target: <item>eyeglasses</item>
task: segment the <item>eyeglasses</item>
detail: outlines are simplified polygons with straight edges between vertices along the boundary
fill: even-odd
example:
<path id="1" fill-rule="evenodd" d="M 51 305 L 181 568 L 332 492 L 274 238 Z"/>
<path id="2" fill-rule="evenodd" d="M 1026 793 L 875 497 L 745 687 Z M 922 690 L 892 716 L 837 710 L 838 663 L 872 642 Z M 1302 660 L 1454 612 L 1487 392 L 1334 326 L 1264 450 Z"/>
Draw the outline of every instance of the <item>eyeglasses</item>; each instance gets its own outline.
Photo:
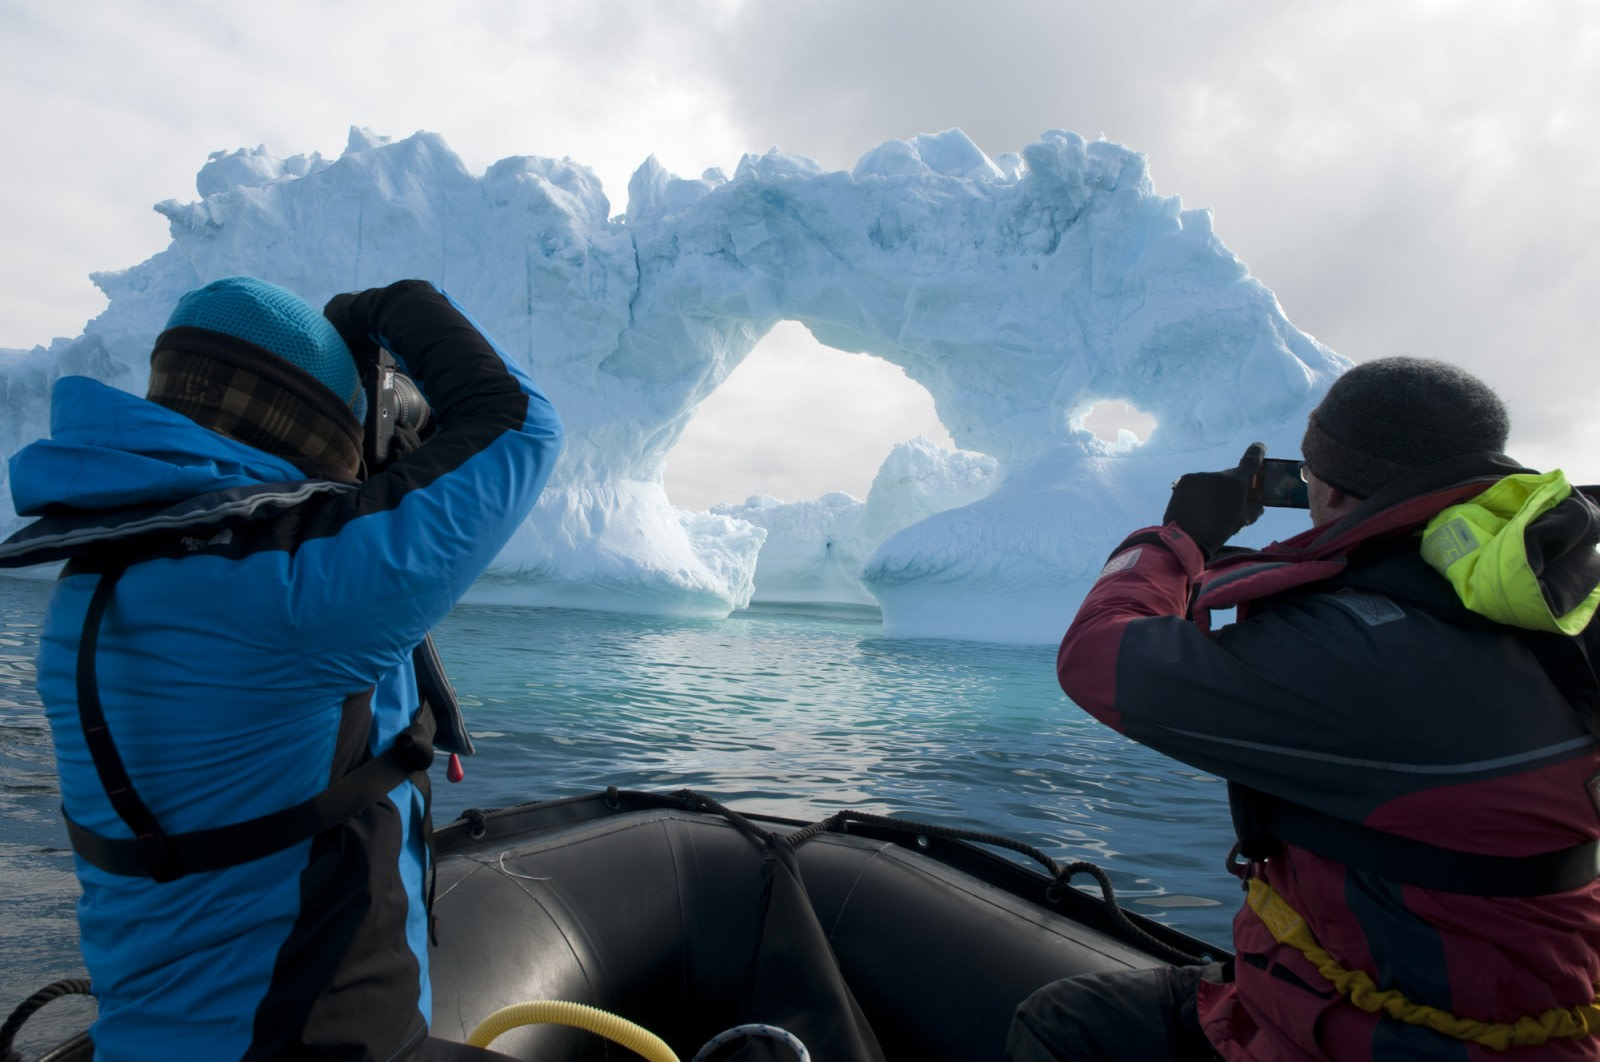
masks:
<path id="1" fill-rule="evenodd" d="M 1302 462 L 1299 469 L 1299 477 L 1302 482 L 1309 484 L 1309 469 L 1306 463 Z"/>

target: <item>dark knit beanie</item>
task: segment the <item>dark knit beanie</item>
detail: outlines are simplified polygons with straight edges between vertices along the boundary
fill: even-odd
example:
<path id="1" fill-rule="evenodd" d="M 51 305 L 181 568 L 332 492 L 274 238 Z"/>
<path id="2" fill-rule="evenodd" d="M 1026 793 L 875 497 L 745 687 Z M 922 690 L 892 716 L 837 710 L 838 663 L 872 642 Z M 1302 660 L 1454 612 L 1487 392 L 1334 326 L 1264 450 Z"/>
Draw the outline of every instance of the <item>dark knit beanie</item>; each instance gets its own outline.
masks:
<path id="1" fill-rule="evenodd" d="M 336 329 L 319 311 L 291 292 L 251 277 L 221 279 L 183 296 L 153 350 L 148 397 L 214 431 L 286 459 L 311 476 L 353 483 L 361 463 L 364 398 L 354 360 Z"/>
<path id="2" fill-rule="evenodd" d="M 1502 452 L 1509 432 L 1509 419 L 1503 403 L 1485 383 L 1455 366 L 1428 359 L 1393 357 L 1357 365 L 1337 380 L 1310 416 L 1302 445 L 1302 454 L 1309 470 L 1326 483 L 1359 498 L 1369 497 L 1391 480 L 1407 472 L 1453 457 L 1482 452 Z"/>

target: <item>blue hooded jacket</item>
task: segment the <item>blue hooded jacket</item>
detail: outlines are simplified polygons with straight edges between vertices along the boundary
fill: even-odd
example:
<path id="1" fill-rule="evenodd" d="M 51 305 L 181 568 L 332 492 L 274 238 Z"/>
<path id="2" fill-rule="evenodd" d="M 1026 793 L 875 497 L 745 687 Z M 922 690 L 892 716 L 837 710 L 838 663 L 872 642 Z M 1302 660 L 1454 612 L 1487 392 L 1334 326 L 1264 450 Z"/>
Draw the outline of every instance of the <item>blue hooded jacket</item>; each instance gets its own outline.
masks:
<path id="1" fill-rule="evenodd" d="M 179 528 L 144 540 L 110 597 L 94 659 L 106 723 L 137 792 L 168 835 L 221 826 L 280 810 L 317 795 L 354 767 L 388 749 L 418 711 L 411 652 L 491 561 L 531 510 L 559 453 L 562 426 L 546 398 L 447 297 L 425 281 L 408 281 L 360 294 L 345 310 L 361 330 L 394 354 L 430 401 L 439 427 L 423 446 L 355 487 L 308 480 L 293 464 L 202 427 L 176 412 L 85 378 L 63 378 L 53 392 L 52 438 L 25 447 L 11 461 L 11 488 L 18 513 L 42 517 L 0 551 L 0 564 L 70 558 L 48 605 L 37 680 L 53 731 L 64 810 L 74 823 L 106 838 L 131 838 L 97 774 L 78 714 L 79 648 L 107 528 Z M 307 1050 L 379 1059 L 406 1055 L 425 1037 L 430 1011 L 427 953 L 427 793 L 410 779 L 345 823 L 263 858 L 166 882 L 107 872 L 78 857 L 80 941 L 100 1007 L 93 1034 L 101 1058 L 259 1058 Z M 185 533 L 186 511 L 211 514 Z"/>

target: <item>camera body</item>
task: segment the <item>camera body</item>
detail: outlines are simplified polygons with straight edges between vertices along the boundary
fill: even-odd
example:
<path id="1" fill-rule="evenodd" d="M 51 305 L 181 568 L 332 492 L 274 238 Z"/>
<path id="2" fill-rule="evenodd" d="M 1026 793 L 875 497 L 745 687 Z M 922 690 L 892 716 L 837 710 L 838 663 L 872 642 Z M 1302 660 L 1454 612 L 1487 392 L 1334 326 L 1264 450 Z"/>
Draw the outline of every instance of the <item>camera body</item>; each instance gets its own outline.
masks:
<path id="1" fill-rule="evenodd" d="M 432 411 L 415 382 L 399 371 L 393 354 L 380 347 L 366 377 L 368 411 L 364 432 L 364 456 L 369 474 L 384 467 L 410 449 L 432 429 Z M 396 434 L 408 445 L 396 446 Z"/>

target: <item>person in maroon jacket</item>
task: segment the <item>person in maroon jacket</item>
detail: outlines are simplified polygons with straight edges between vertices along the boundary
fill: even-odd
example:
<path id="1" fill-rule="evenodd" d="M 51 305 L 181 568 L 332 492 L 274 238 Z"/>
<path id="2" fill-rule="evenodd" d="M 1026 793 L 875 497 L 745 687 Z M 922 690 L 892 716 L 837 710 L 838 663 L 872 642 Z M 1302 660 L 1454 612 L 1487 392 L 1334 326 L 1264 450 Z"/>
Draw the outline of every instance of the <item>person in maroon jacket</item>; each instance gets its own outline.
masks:
<path id="1" fill-rule="evenodd" d="M 1113 553 L 1065 636 L 1057 659 L 1060 685 L 1078 706 L 1137 741 L 1226 780 L 1239 843 L 1232 861 L 1246 888 L 1230 964 L 1075 977 L 1043 987 L 1019 1007 L 1007 1046 L 1010 1059 L 1534 1059 L 1600 1058 L 1600 883 L 1596 882 L 1600 811 L 1595 605 L 1600 602 L 1600 508 L 1558 471 L 1539 475 L 1501 454 L 1510 426 L 1502 403 L 1482 381 L 1441 362 L 1395 357 L 1359 365 L 1337 380 L 1309 418 L 1302 449 L 1313 529 L 1255 553 L 1223 545 L 1262 511 L 1252 496 L 1265 448 L 1252 444 L 1236 468 L 1177 480 L 1161 526 L 1135 531 Z M 1238 621 L 1210 632 L 1206 616 L 1233 606 Z"/>

